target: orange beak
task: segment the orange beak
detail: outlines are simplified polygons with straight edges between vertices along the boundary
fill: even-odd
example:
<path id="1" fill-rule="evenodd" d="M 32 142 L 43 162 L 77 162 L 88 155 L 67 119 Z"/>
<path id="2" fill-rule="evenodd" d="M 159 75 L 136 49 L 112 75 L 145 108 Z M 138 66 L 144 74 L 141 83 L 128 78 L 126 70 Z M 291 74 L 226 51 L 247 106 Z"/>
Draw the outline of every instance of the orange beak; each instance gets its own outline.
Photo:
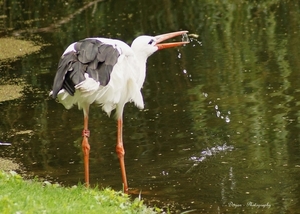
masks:
<path id="1" fill-rule="evenodd" d="M 168 33 L 160 35 L 159 35 L 155 37 L 156 39 L 156 45 L 158 48 L 158 50 L 179 46 L 189 43 L 189 41 L 176 42 L 166 43 L 159 43 L 161 42 L 171 38 L 173 38 L 177 36 L 185 35 L 188 31 L 179 31 L 177 32 Z"/>

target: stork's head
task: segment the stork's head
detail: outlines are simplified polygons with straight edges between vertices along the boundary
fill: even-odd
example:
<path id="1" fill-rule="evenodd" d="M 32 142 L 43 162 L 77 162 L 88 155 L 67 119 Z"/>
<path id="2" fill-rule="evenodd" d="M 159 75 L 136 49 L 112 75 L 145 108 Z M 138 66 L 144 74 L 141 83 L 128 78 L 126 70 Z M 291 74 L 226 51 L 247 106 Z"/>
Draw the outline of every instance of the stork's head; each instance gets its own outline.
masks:
<path id="1" fill-rule="evenodd" d="M 138 54 L 142 54 L 148 57 L 158 50 L 179 46 L 189 43 L 188 41 L 177 42 L 165 43 L 160 43 L 166 40 L 177 36 L 184 35 L 189 31 L 179 31 L 177 32 L 168 33 L 156 36 L 145 36 L 145 35 L 137 37 L 133 42 L 131 46 L 134 52 Z"/>

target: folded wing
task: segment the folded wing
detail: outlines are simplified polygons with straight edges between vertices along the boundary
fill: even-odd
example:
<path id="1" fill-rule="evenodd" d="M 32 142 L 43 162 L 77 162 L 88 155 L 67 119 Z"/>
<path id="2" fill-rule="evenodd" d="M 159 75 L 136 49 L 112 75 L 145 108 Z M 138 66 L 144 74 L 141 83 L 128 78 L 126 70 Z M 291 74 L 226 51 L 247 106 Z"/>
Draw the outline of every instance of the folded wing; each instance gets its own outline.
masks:
<path id="1" fill-rule="evenodd" d="M 65 89 L 69 94 L 73 96 L 75 92 L 75 86 L 85 80 L 85 73 L 89 74 L 89 77 L 100 83 L 100 85 L 105 86 L 109 83 L 112 70 L 114 66 L 117 62 L 120 54 L 117 48 L 110 44 L 107 44 L 97 39 L 85 39 L 71 45 L 60 59 L 57 72 L 54 80 L 53 87 L 52 97 L 55 98 L 61 89 Z"/>

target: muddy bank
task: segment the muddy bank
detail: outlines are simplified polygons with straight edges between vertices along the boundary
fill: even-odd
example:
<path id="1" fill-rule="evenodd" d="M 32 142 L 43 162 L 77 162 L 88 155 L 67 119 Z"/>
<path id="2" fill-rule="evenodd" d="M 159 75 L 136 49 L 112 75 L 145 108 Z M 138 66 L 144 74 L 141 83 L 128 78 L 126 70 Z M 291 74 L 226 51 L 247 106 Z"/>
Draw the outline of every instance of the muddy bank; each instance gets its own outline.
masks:
<path id="1" fill-rule="evenodd" d="M 0 158 L 0 170 L 8 171 L 12 170 L 16 171 L 14 170 L 20 170 L 20 168 L 19 164 L 15 163 L 12 161 L 8 159 Z"/>
<path id="2" fill-rule="evenodd" d="M 2 102 L 6 101 L 20 98 L 22 95 L 21 91 L 23 90 L 24 85 L 0 85 L 0 102 Z"/>
<path id="3" fill-rule="evenodd" d="M 41 46 L 36 45 L 33 43 L 29 41 L 17 39 L 12 37 L 9 37 L 5 38 L 0 38 L 0 63 L 4 60 L 13 60 L 28 54 L 39 51 L 41 48 Z"/>

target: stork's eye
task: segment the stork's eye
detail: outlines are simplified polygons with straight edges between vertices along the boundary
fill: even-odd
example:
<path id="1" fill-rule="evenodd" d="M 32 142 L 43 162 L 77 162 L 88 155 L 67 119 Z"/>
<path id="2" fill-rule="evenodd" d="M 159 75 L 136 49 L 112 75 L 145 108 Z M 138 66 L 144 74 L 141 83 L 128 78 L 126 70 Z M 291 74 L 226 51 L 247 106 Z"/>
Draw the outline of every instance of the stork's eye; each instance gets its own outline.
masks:
<path id="1" fill-rule="evenodd" d="M 148 44 L 151 45 L 154 41 L 155 40 L 151 39 Z"/>

